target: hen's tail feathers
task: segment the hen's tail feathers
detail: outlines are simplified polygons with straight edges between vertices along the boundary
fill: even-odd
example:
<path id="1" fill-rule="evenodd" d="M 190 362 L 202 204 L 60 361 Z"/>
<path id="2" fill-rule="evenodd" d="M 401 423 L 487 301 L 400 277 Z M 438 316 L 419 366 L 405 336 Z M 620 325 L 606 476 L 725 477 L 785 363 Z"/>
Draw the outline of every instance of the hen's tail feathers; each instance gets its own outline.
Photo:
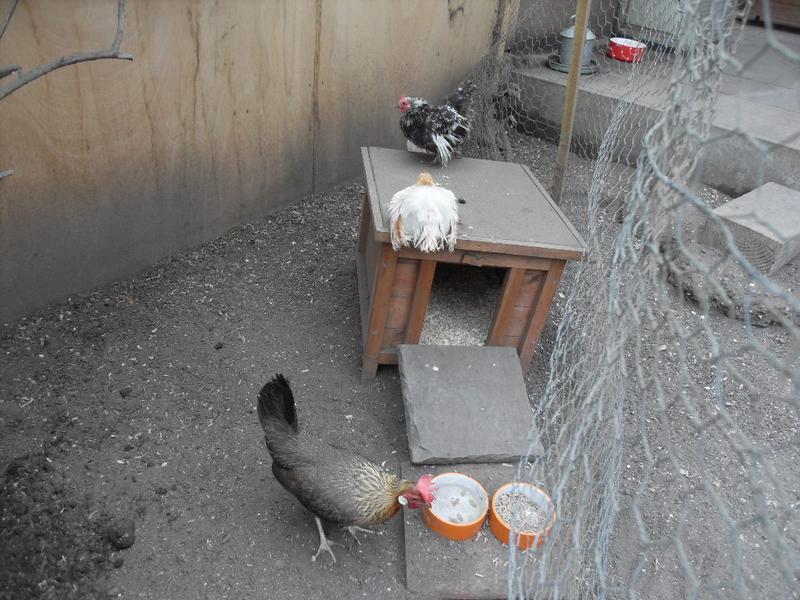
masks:
<path id="1" fill-rule="evenodd" d="M 414 240 L 414 246 L 422 252 L 427 253 L 435 252 L 441 249 L 443 245 L 443 243 L 438 226 L 428 224 L 424 224 Z"/>
<path id="2" fill-rule="evenodd" d="M 406 233 L 402 217 L 398 214 L 391 218 L 391 232 L 390 236 L 393 249 L 397 251 L 409 242 L 409 239 Z"/>
<path id="3" fill-rule="evenodd" d="M 472 101 L 474 94 L 477 89 L 477 85 L 472 81 L 468 79 L 459 84 L 459 86 L 451 95 L 444 99 L 443 103 L 452 107 L 460 114 L 464 117 L 468 117 L 472 106 Z"/>
<path id="4" fill-rule="evenodd" d="M 297 433 L 298 429 L 294 397 L 288 381 L 282 374 L 277 374 L 273 379 L 265 384 L 259 393 L 257 407 L 259 420 L 263 429 L 268 433 L 271 423 L 277 422 L 287 425 Z"/>
<path id="5" fill-rule="evenodd" d="M 449 251 L 452 252 L 454 251 L 457 239 L 458 219 L 456 215 L 450 222 L 450 230 L 446 238 L 446 244 Z"/>

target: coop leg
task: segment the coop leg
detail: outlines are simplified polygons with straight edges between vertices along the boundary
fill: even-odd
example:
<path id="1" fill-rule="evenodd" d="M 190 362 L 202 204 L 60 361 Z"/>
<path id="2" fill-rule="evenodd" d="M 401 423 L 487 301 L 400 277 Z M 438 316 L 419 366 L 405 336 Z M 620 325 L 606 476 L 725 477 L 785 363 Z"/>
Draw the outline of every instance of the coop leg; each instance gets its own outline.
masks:
<path id="1" fill-rule="evenodd" d="M 377 371 L 378 361 L 383 341 L 384 330 L 389 307 L 391 290 L 394 280 L 397 262 L 397 254 L 392 248 L 390 244 L 384 244 L 382 250 L 374 293 L 371 303 L 363 359 L 362 380 L 374 378 Z"/>
<path id="2" fill-rule="evenodd" d="M 363 361 L 362 372 L 361 380 L 364 381 L 375 378 L 377 371 L 378 363 L 377 358 L 369 358 L 365 357 Z"/>
<path id="3" fill-rule="evenodd" d="M 566 262 L 554 260 L 550 269 L 547 273 L 537 300 L 531 310 L 530 317 L 518 349 L 523 372 L 527 372 L 532 360 L 533 354 L 540 335 L 547 321 L 553 299 L 557 291 L 561 276 Z"/>
<path id="4" fill-rule="evenodd" d="M 418 344 L 424 324 L 424 321 L 428 306 L 436 267 L 436 261 L 428 260 L 420 260 L 419 263 L 417 277 L 406 329 L 405 340 L 405 344 Z"/>

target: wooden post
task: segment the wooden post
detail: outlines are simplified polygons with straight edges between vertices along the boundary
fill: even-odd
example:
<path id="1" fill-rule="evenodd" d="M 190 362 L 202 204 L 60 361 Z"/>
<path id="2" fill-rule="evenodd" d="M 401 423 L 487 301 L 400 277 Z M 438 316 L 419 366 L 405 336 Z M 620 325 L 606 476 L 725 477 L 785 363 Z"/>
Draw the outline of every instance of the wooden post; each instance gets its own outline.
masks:
<path id="1" fill-rule="evenodd" d="M 382 247 L 380 261 L 376 269 L 374 290 L 370 302 L 368 325 L 363 353 L 362 381 L 376 377 L 378 359 L 381 349 L 391 294 L 397 263 L 397 254 L 392 248 L 391 244 L 386 243 Z"/>
<path id="2" fill-rule="evenodd" d="M 534 304 L 531 308 L 529 321 L 524 332 L 518 348 L 521 363 L 524 373 L 528 370 L 540 335 L 547 321 L 553 300 L 557 291 L 560 279 L 567 261 L 553 261 L 553 267 L 548 271 Z"/>
<path id="3" fill-rule="evenodd" d="M 508 33 L 518 14 L 520 0 L 498 0 L 498 17 L 495 25 L 494 38 L 498 57 L 502 57 L 506 49 L 506 42 Z"/>
<path id="4" fill-rule="evenodd" d="M 489 331 L 485 345 L 489 346 L 504 345 L 504 339 L 508 331 L 513 309 L 517 301 L 524 278 L 526 269 L 519 267 L 513 267 L 508 269 L 505 276 L 500 300 Z"/>
<path id="5" fill-rule="evenodd" d="M 436 266 L 436 260 L 420 260 L 418 274 L 410 310 L 405 337 L 405 344 L 418 344 L 419 342 L 430 297 Z"/>
<path id="6" fill-rule="evenodd" d="M 553 183 L 552 198 L 558 205 L 561 201 L 563 182 L 571 140 L 575 113 L 582 58 L 591 0 L 577 0 L 577 5 L 572 54 L 566 90 L 555 173 Z"/>

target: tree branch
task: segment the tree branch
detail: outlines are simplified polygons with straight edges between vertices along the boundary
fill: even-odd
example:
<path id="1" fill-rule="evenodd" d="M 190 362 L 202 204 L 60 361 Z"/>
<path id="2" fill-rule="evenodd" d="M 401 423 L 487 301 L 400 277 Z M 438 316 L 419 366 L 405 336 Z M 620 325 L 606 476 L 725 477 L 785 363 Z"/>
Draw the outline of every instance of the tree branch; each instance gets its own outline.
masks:
<path id="1" fill-rule="evenodd" d="M 125 0 L 118 0 L 117 28 L 114 40 L 111 47 L 111 50 L 118 53 L 121 45 L 124 29 L 124 23 L 126 15 L 125 6 Z M 131 54 L 130 61 L 133 58 Z"/>
<path id="2" fill-rule="evenodd" d="M 1 79 L 17 71 L 21 70 L 21 66 L 17 65 L 13 65 L 5 67 L 0 67 L 0 79 Z"/>
<path id="3" fill-rule="evenodd" d="M 12 0 L 11 5 L 7 13 L 2 22 L 0 22 L 0 39 L 2 38 L 10 21 L 15 10 L 18 4 L 19 0 Z"/>
<path id="4" fill-rule="evenodd" d="M 110 49 L 76 53 L 63 56 L 56 60 L 26 72 L 19 72 L 18 78 L 0 89 L 0 101 L 21 87 L 55 70 L 68 66 L 84 62 L 107 59 L 133 60 L 133 54 L 119 52 L 124 32 L 125 10 L 125 0 L 118 0 L 117 30 Z M 15 2 L 6 20 L 5 26 L 16 4 Z"/>

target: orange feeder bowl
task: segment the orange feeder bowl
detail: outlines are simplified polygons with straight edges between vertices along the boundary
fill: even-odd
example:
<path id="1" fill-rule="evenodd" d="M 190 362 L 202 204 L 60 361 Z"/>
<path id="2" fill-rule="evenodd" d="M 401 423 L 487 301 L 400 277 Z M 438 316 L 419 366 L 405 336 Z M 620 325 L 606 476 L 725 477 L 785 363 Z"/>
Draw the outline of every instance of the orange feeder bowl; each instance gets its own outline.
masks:
<path id="1" fill-rule="evenodd" d="M 489 495 L 482 485 L 472 478 L 460 473 L 450 472 L 438 475 L 433 478 L 436 488 L 435 499 L 431 507 L 424 507 L 422 514 L 423 520 L 429 529 L 446 538 L 456 541 L 463 541 L 474 537 L 484 524 L 488 511 Z"/>
<path id="2" fill-rule="evenodd" d="M 516 543 L 521 550 L 525 550 L 533 546 L 541 546 L 549 535 L 556 521 L 555 508 L 550 496 L 538 487 L 524 482 L 503 484 L 494 494 L 491 501 L 490 528 L 497 539 L 508 546 L 510 539 L 511 523 L 498 514 L 497 501 L 503 495 L 514 493 L 519 493 L 525 496 L 545 513 L 547 521 L 540 529 L 528 531 L 515 531 Z"/>

